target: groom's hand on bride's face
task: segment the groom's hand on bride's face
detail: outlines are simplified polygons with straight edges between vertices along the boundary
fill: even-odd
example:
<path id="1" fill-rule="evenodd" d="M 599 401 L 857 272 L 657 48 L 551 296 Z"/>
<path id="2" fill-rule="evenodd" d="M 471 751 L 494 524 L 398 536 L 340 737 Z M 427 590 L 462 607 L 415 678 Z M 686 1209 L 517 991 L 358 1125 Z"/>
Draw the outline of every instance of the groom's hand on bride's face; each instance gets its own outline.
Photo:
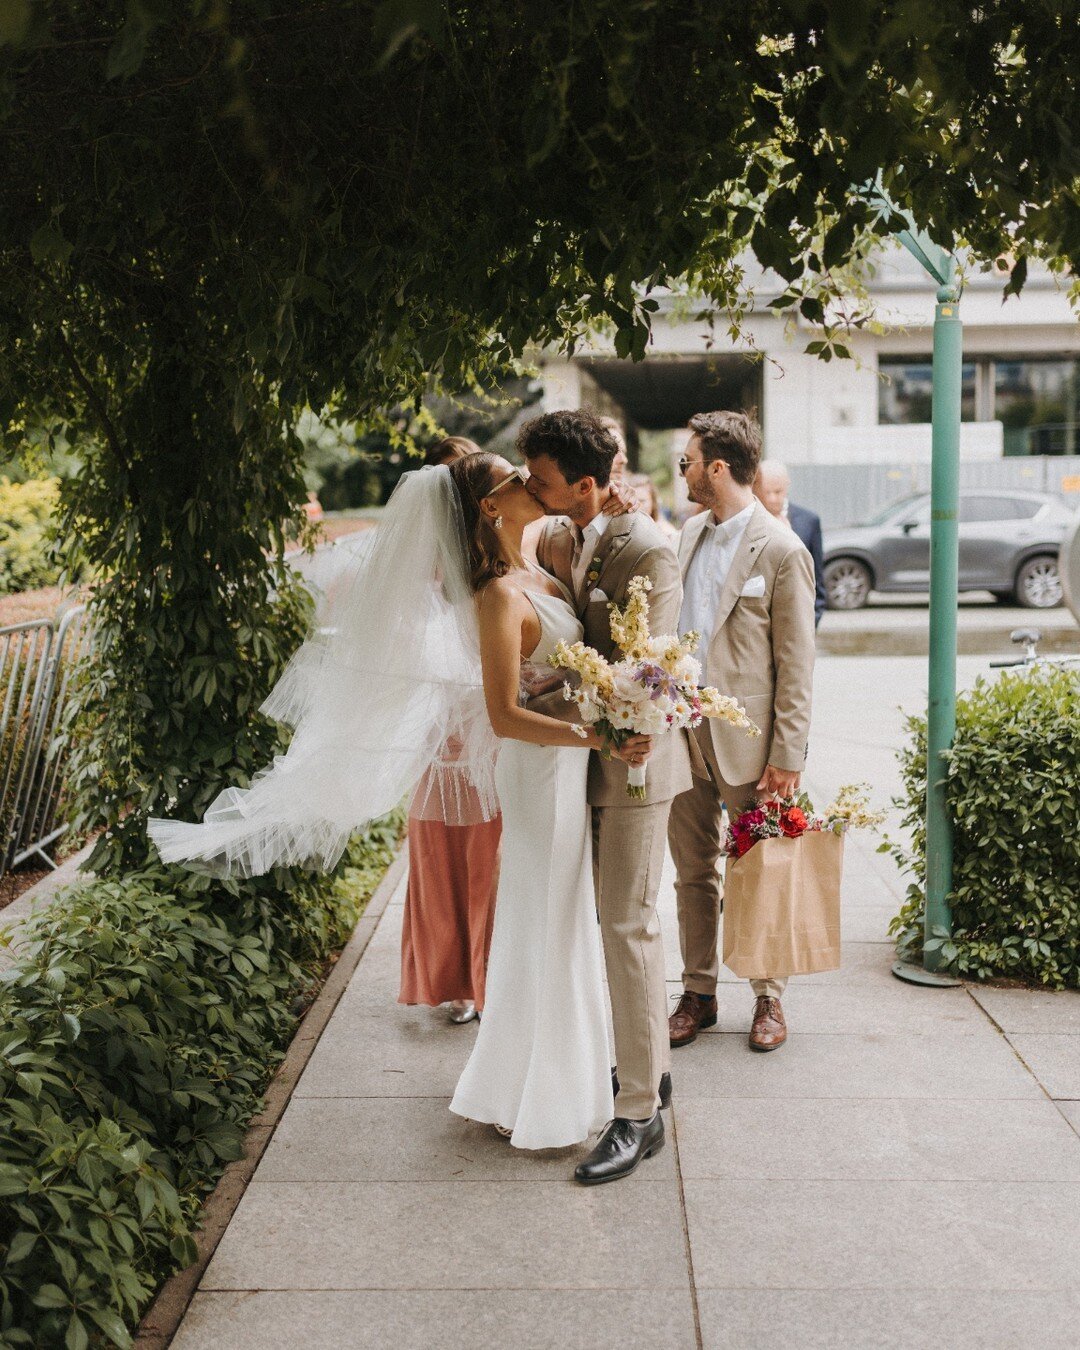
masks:
<path id="1" fill-rule="evenodd" d="M 764 773 L 756 788 L 758 793 L 768 798 L 774 797 L 785 798 L 794 796 L 799 790 L 801 778 L 800 773 L 780 769 L 768 764 Z"/>
<path id="2" fill-rule="evenodd" d="M 651 753 L 652 747 L 652 738 L 647 735 L 635 734 L 627 739 L 620 747 L 613 749 L 612 753 L 617 758 L 631 765 L 639 765 L 647 761 Z"/>

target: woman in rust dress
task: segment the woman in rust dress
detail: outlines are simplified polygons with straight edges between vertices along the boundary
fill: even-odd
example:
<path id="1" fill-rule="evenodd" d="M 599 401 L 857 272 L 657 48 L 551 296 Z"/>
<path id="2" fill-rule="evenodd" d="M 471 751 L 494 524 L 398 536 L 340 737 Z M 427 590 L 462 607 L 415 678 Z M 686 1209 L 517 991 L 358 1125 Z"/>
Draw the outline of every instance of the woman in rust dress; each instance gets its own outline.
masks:
<path id="1" fill-rule="evenodd" d="M 485 979 L 497 890 L 501 818 L 469 824 L 447 824 L 441 820 L 424 818 L 423 805 L 431 796 L 426 776 L 414 796 L 409 818 L 409 872 L 403 923 L 400 1003 L 436 1006 L 449 1002 L 450 1021 L 461 1024 L 473 1020 L 483 1008 Z M 480 448 L 463 437 L 448 437 L 433 447 L 426 456 L 426 464 L 447 464 Z M 453 746 L 442 747 L 440 757 L 453 759 Z"/>

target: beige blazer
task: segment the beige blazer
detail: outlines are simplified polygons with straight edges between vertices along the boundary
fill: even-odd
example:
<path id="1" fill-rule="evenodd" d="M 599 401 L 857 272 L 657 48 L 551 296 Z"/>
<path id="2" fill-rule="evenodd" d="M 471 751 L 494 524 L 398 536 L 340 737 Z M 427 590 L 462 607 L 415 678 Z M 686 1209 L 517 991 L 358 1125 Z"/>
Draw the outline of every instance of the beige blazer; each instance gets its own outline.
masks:
<path id="1" fill-rule="evenodd" d="M 741 540 L 722 591 L 707 655 L 706 675 L 710 684 L 738 699 L 763 733 L 754 739 L 737 729 L 714 720 L 709 723 L 717 764 L 726 783 L 735 786 L 758 782 L 767 763 L 788 771 L 804 770 L 810 722 L 815 644 L 814 613 L 815 584 L 812 558 L 796 535 L 755 501 L 754 510 Z M 686 522 L 679 543 L 679 560 L 683 579 L 702 539 L 710 514 L 704 511 Z M 764 593 L 758 596 L 742 594 L 745 589 L 762 589 L 761 577 Z M 694 772 L 705 772 L 699 755 L 695 755 Z"/>
<path id="2" fill-rule="evenodd" d="M 586 590 L 578 609 L 584 628 L 584 641 L 609 659 L 618 656 L 611 639 L 609 604 L 626 604 L 630 579 L 637 575 L 647 575 L 654 585 L 649 595 L 650 625 L 653 634 L 676 633 L 682 601 L 682 584 L 678 560 L 671 542 L 647 516 L 634 512 L 610 520 L 589 568 Z M 648 765 L 645 802 L 634 801 L 625 794 L 627 766 L 619 760 L 605 760 L 595 753 L 590 756 L 587 799 L 592 806 L 642 806 L 667 801 L 692 786 L 687 737 L 682 731 L 656 736 Z M 572 560 L 574 537 L 571 524 L 561 516 L 546 521 L 538 542 L 538 561 L 573 593 Z M 530 702 L 530 707 L 572 721 L 572 708 L 558 691 Z"/>

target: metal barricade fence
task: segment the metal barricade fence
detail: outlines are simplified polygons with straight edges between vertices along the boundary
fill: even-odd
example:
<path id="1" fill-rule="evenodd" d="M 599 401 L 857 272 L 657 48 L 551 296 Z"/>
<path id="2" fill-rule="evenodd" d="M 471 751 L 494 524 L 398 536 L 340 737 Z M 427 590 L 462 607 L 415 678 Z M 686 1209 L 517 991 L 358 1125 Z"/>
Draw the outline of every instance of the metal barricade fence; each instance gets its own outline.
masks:
<path id="1" fill-rule="evenodd" d="M 66 751 L 58 735 L 73 667 L 87 639 L 84 605 L 71 608 L 58 620 L 34 620 L 0 629 L 0 874 L 36 855 L 49 866 L 56 866 L 45 850 L 63 834 L 68 825 L 56 821 Z"/>

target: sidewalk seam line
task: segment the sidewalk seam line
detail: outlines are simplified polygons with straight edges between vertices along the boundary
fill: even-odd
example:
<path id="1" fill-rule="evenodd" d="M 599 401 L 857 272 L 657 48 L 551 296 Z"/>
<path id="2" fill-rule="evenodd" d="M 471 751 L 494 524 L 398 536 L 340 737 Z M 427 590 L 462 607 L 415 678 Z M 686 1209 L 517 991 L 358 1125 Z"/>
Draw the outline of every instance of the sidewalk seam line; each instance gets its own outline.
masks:
<path id="1" fill-rule="evenodd" d="M 694 1270 L 692 1248 L 690 1235 L 676 1119 L 677 1106 L 673 1103 L 671 1114 L 671 1130 L 673 1147 L 675 1155 L 675 1170 L 680 1212 L 682 1222 L 691 1306 L 696 1346 L 696 1350 L 704 1350 L 700 1312 Z"/>

